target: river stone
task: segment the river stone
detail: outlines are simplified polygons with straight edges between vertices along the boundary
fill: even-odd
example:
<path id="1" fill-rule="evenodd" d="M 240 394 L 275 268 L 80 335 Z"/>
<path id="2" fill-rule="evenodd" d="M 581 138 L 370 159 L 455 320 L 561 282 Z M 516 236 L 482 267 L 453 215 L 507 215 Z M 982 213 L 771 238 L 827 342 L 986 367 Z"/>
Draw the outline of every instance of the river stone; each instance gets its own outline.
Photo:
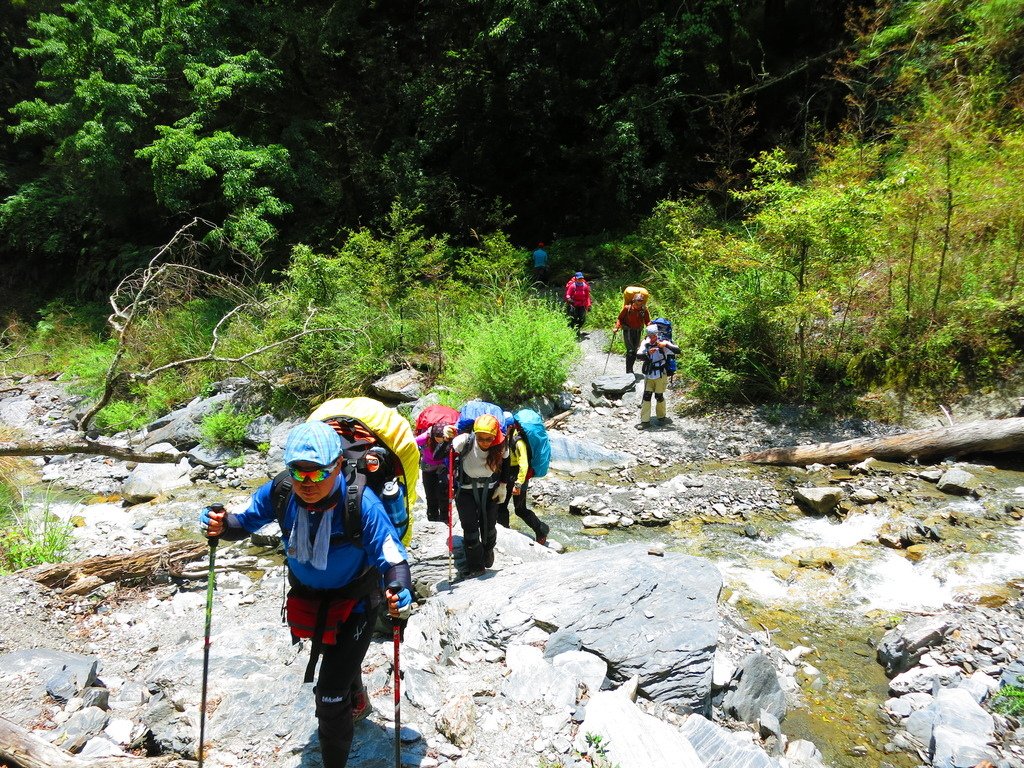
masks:
<path id="1" fill-rule="evenodd" d="M 904 695 L 912 692 L 931 693 L 935 687 L 947 687 L 958 684 L 962 677 L 962 672 L 958 667 L 948 666 L 914 668 L 895 677 L 889 682 L 889 690 L 894 695 Z"/>
<path id="2" fill-rule="evenodd" d="M 620 398 L 627 392 L 634 391 L 636 386 L 636 377 L 632 374 L 611 374 L 595 378 L 592 383 L 592 387 L 593 393 L 597 396 L 605 396 L 614 399 Z"/>
<path id="3" fill-rule="evenodd" d="M 508 699 L 526 704 L 543 701 L 557 708 L 570 708 L 575 706 L 578 681 L 571 671 L 557 669 L 549 662 L 544 659 L 542 650 L 533 646 L 519 645 L 510 645 L 506 650 L 506 664 L 511 672 L 501 687 L 501 693 Z"/>
<path id="4" fill-rule="evenodd" d="M 101 709 L 94 707 L 88 707 L 73 714 L 67 722 L 47 734 L 52 743 L 74 753 L 80 751 L 90 739 L 101 734 L 108 722 L 110 716 Z"/>
<path id="5" fill-rule="evenodd" d="M 372 393 L 383 400 L 394 402 L 416 402 L 422 394 L 423 388 L 422 374 L 413 369 L 404 369 L 388 375 L 372 383 L 370 389 Z"/>
<path id="6" fill-rule="evenodd" d="M 1010 685 L 1024 687 L 1024 658 L 1018 658 L 1007 665 L 1000 678 L 1000 686 L 1006 686 Z"/>
<path id="7" fill-rule="evenodd" d="M 795 488 L 794 493 L 794 499 L 797 505 L 806 512 L 813 515 L 827 515 L 836 510 L 843 497 L 843 492 L 839 489 L 827 487 L 815 487 L 813 488 Z"/>
<path id="8" fill-rule="evenodd" d="M 464 749 L 471 747 L 474 741 L 477 715 L 476 706 L 471 696 L 462 694 L 446 701 L 435 721 L 436 730 L 453 744 Z"/>
<path id="9" fill-rule="evenodd" d="M 39 695 L 44 692 L 67 701 L 95 683 L 100 661 L 96 658 L 43 648 L 14 651 L 0 656 L 0 679 L 10 681 L 19 676 L 32 675 L 40 684 Z M 55 692 L 49 690 L 52 682 L 55 688 L 70 695 L 57 696 Z"/>
<path id="10" fill-rule="evenodd" d="M 974 699 L 970 692 L 960 687 L 939 690 L 931 707 L 936 714 L 936 725 L 944 725 L 968 734 L 979 735 L 983 741 L 991 739 L 994 729 L 994 721 L 992 715 L 985 711 Z"/>
<path id="11" fill-rule="evenodd" d="M 887 675 L 891 677 L 908 670 L 917 664 L 926 649 L 938 644 L 948 633 L 952 626 L 949 620 L 940 616 L 933 617 L 912 617 L 886 633 L 877 646 L 876 657 L 879 664 L 883 665 Z"/>
<path id="12" fill-rule="evenodd" d="M 452 592 L 442 592 L 411 619 L 405 636 L 420 652 L 437 657 L 441 652 L 440 637 L 455 647 L 484 643 L 508 647 L 533 628 L 573 633 L 584 649 L 608 661 L 610 680 L 623 681 L 637 674 L 644 696 L 682 710 L 707 711 L 710 701 L 711 669 L 718 628 L 717 602 L 722 583 L 718 570 L 706 560 L 668 551 L 663 557 L 650 556 L 641 544 L 620 544 L 598 549 L 574 552 L 504 569 L 488 579 L 463 582 Z M 551 599 L 552 584 L 573 585 L 556 600 Z"/>
<path id="13" fill-rule="evenodd" d="M 953 468 L 946 471 L 938 481 L 937 486 L 939 490 L 945 493 L 955 495 L 968 495 L 973 493 L 977 490 L 978 482 L 974 475 L 966 471 L 959 468 Z"/>
<path id="14" fill-rule="evenodd" d="M 586 734 L 599 734 L 607 748 L 605 755 L 608 765 L 616 765 L 620 768 L 704 768 L 705 764 L 684 734 L 667 723 L 641 711 L 631 699 L 621 691 L 601 691 L 592 696 L 587 706 L 585 718 L 577 733 L 574 748 L 582 754 L 586 754 L 589 746 L 586 740 Z"/>
<path id="15" fill-rule="evenodd" d="M 785 718 L 787 710 L 786 699 L 771 661 L 763 654 L 756 653 L 746 656 L 738 673 L 739 683 L 735 689 L 727 693 L 722 705 L 727 714 L 751 724 L 758 722 L 761 709 L 766 710 L 781 720 Z"/>
<path id="16" fill-rule="evenodd" d="M 574 650 L 558 654 L 551 661 L 553 666 L 557 669 L 562 669 L 586 686 L 588 693 L 593 694 L 601 689 L 607 674 L 608 665 L 604 660 L 594 654 L 583 651 Z"/>
<path id="17" fill-rule="evenodd" d="M 697 714 L 690 714 L 679 728 L 696 753 L 703 768 L 779 768 L 779 763 L 752 743 L 748 734 L 731 732 Z"/>
<path id="18" fill-rule="evenodd" d="M 443 695 L 435 675 L 426 671 L 409 667 L 402 658 L 402 695 L 415 706 L 425 711 L 428 715 L 433 716 L 439 712 Z"/>
<path id="19" fill-rule="evenodd" d="M 857 503 L 862 505 L 871 504 L 882 500 L 882 496 L 872 489 L 864 487 L 856 489 L 851 496 L 851 499 Z"/>
<path id="20" fill-rule="evenodd" d="M 584 515 L 581 520 L 582 527 L 586 529 L 596 529 L 617 527 L 619 523 L 619 515 Z"/>
<path id="21" fill-rule="evenodd" d="M 993 678 L 980 670 L 976 670 L 969 678 L 963 680 L 959 683 L 958 687 L 968 691 L 976 702 L 980 703 L 992 693 L 999 688 L 998 682 Z"/>
<path id="22" fill-rule="evenodd" d="M 242 455 L 240 450 L 236 448 L 224 446 L 217 446 L 209 447 L 201 444 L 187 451 L 188 456 L 196 460 L 196 463 L 216 467 L 222 466 Z"/>

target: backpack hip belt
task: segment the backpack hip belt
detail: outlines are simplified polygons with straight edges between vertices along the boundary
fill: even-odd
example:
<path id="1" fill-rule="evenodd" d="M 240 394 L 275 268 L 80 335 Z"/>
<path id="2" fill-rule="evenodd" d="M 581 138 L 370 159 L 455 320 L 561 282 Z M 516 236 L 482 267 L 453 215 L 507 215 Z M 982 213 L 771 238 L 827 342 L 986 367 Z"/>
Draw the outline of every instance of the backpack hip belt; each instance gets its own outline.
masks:
<path id="1" fill-rule="evenodd" d="M 365 598 L 380 590 L 380 575 L 376 568 L 368 567 L 350 583 L 339 588 L 323 590 L 309 587 L 299 582 L 289 568 L 287 581 L 290 587 L 283 612 L 291 631 L 294 643 L 304 638 L 311 639 L 310 657 L 305 670 L 304 683 L 313 682 L 316 667 L 324 645 L 335 645 L 337 628 L 348 619 L 358 603 Z"/>

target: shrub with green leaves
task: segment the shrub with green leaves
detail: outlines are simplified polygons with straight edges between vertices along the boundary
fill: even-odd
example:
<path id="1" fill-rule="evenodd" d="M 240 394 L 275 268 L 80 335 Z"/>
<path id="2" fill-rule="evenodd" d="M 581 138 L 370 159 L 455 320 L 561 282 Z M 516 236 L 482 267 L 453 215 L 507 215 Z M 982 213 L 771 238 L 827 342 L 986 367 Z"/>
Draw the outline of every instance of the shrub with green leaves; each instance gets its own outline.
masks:
<path id="1" fill-rule="evenodd" d="M 535 396 L 550 395 L 559 391 L 579 353 L 574 334 L 567 324 L 564 315 L 539 301 L 510 297 L 506 303 L 496 307 L 488 315 L 475 315 L 464 324 L 461 335 L 461 347 L 446 367 L 445 382 L 465 399 L 479 397 L 500 403 L 512 405 Z"/>
<path id="2" fill-rule="evenodd" d="M 254 418 L 253 414 L 246 412 L 238 412 L 229 406 L 225 406 L 205 417 L 200 424 L 200 428 L 203 444 L 209 447 L 221 446 L 232 448 L 240 448 L 245 438 L 247 428 Z"/>
<path id="3" fill-rule="evenodd" d="M 1011 685 L 1002 688 L 995 696 L 992 701 L 992 708 L 1000 714 L 1018 717 L 1024 716 L 1024 687 Z"/>
<path id="4" fill-rule="evenodd" d="M 15 571 L 37 564 L 58 562 L 63 559 L 67 551 L 71 535 L 71 526 L 51 514 L 46 503 L 39 512 L 30 509 L 16 487 L 8 479 L 0 478 L 0 573 Z"/>

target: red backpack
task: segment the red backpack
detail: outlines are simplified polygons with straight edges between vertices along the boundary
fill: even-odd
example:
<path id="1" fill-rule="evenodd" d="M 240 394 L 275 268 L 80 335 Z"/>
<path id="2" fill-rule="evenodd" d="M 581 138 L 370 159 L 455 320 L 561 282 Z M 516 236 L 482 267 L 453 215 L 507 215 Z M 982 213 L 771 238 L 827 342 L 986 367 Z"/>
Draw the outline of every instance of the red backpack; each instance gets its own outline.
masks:
<path id="1" fill-rule="evenodd" d="M 459 411 L 453 408 L 439 404 L 435 404 L 427 407 L 417 416 L 415 427 L 415 431 L 418 436 L 428 429 L 436 425 L 455 425 L 459 419 Z"/>

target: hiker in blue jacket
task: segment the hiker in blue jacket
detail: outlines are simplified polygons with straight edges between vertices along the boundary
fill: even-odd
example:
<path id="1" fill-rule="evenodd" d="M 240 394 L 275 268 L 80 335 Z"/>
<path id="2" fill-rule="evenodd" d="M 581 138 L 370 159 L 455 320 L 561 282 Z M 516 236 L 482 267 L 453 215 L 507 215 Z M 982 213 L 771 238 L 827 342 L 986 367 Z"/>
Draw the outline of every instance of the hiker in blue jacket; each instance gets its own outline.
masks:
<path id="1" fill-rule="evenodd" d="M 353 708 L 360 691 L 361 666 L 372 636 L 379 610 L 386 597 L 382 585 L 399 582 L 401 590 L 386 593 L 387 609 L 392 617 L 407 618 L 412 601 L 412 581 L 405 548 L 379 497 L 369 488 L 363 490 L 361 508 L 361 532 L 346 532 L 344 509 L 347 485 L 342 474 L 342 443 L 336 432 L 325 422 L 313 421 L 297 425 L 288 435 L 283 459 L 292 477 L 292 489 L 281 523 L 290 587 L 287 603 L 288 620 L 295 643 L 301 638 L 311 638 L 313 649 L 305 680 L 311 682 L 318 655 L 323 657 L 314 690 L 323 768 L 345 768 L 353 736 Z M 239 514 L 203 509 L 199 520 L 208 536 L 239 540 L 277 518 L 271 481 L 256 490 L 247 509 Z"/>

